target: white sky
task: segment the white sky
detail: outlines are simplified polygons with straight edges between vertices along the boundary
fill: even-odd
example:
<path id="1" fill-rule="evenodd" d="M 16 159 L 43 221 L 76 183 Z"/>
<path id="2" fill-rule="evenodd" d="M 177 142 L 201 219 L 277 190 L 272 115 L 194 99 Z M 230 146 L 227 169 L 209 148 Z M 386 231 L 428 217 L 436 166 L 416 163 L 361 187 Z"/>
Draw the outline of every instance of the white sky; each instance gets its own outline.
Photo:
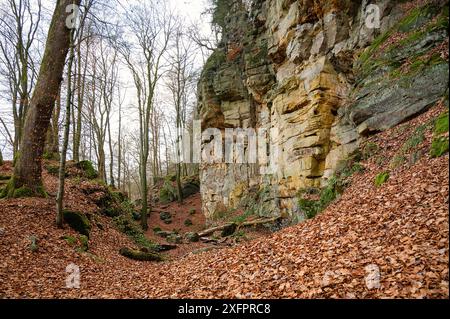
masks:
<path id="1" fill-rule="evenodd" d="M 193 22 L 200 24 L 202 32 L 206 35 L 210 35 L 210 25 L 207 16 L 202 16 L 201 12 L 204 12 L 208 5 L 208 0 L 167 0 L 177 13 L 183 17 L 185 17 L 187 23 Z M 131 104 L 135 104 L 135 93 L 131 81 L 125 80 L 130 77 L 126 75 L 127 71 L 123 71 L 121 75 L 122 79 L 120 79 L 131 83 L 125 83 L 126 91 L 126 95 L 123 107 L 125 108 Z M 124 114 L 123 125 L 126 129 L 131 130 L 135 128 L 137 121 L 136 115 L 129 111 L 129 114 Z M 46 15 L 51 16 L 56 0 L 42 0 L 42 2 Z M 0 133 L 0 147 L 6 160 L 11 157 L 10 151 L 10 147 L 6 145 L 5 141 L 2 135 Z M 6 108 L 10 109 L 9 103 L 5 103 L 4 99 L 0 95 L 0 102 L 3 115 Z M 122 5 L 122 7 L 127 8 L 127 3 L 131 3 L 136 0 L 118 0 Z M 111 123 L 117 124 L 117 114 L 113 114 L 113 119 Z M 201 57 L 197 60 L 199 68 L 203 63 L 203 59 Z M 113 126 L 113 131 L 116 131 L 113 135 L 117 132 L 117 128 Z M 1 4 L 4 0 L 0 0 Z M 139 0 L 143 2 L 147 0 Z M 121 91 L 124 92 L 125 88 Z"/>

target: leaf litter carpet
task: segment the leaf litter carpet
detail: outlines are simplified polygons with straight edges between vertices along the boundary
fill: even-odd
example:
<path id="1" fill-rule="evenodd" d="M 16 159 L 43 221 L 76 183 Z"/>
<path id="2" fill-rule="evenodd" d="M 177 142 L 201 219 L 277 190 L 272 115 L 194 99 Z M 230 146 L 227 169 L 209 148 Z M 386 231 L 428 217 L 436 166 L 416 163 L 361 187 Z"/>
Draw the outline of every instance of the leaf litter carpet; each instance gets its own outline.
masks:
<path id="1" fill-rule="evenodd" d="M 421 146 L 423 155 L 416 164 L 406 163 L 391 171 L 389 180 L 379 188 L 373 184 L 376 174 L 389 169 L 389 162 L 416 127 L 435 117 L 444 110 L 440 105 L 413 120 L 369 139 L 380 147 L 377 156 L 363 162 L 366 171 L 353 176 L 351 185 L 341 197 L 315 218 L 264 237 L 235 246 L 188 256 L 175 260 L 161 263 L 132 261 L 117 254 L 120 247 L 133 245 L 126 237 L 115 229 L 109 218 L 97 215 L 96 219 L 103 229 L 93 226 L 88 253 L 77 252 L 63 240 L 62 236 L 76 233 L 68 228 L 61 230 L 54 226 L 54 199 L 21 199 L 0 201 L 0 298 L 449 298 L 449 232 L 448 207 L 449 183 L 448 154 L 434 160 L 427 155 L 433 133 L 427 133 Z M 67 191 L 67 206 L 86 212 L 96 212 L 94 207 L 70 180 Z M 66 267 L 72 263 L 80 267 L 80 289 L 66 289 Z M 56 190 L 56 179 L 45 174 L 45 185 L 50 192 Z M 39 251 L 33 253 L 29 248 L 29 236 L 37 236 Z"/>

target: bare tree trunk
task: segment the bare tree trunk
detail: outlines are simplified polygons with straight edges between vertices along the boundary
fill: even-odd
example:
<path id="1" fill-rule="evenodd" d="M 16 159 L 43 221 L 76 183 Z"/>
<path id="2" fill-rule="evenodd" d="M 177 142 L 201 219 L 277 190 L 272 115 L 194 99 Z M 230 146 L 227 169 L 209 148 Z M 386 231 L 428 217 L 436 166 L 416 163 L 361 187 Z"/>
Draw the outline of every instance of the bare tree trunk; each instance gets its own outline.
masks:
<path id="1" fill-rule="evenodd" d="M 110 157 L 110 183 L 113 188 L 115 188 L 114 169 L 114 156 L 111 131 L 110 119 L 110 115 L 108 114 L 107 122 L 108 136 L 109 145 Z"/>
<path id="2" fill-rule="evenodd" d="M 77 108 L 76 119 L 74 119 L 74 124 L 73 147 L 73 159 L 76 163 L 80 161 L 80 145 L 81 141 L 82 119 L 82 110 L 84 98 L 85 82 L 87 67 L 84 68 L 83 74 L 81 74 L 82 67 L 81 50 L 81 39 L 80 39 L 77 46 L 77 104 Z M 81 38 L 82 34 L 81 33 L 80 38 Z"/>
<path id="3" fill-rule="evenodd" d="M 121 125 L 122 120 L 121 109 L 121 105 L 120 101 L 119 102 L 119 115 L 118 126 L 119 124 L 118 133 L 118 188 L 120 191 L 122 180 L 121 182 L 122 173 L 121 175 L 122 165 L 122 142 L 121 129 L 122 123 Z M 119 100 L 120 100 L 120 92 L 119 94 Z"/>
<path id="4" fill-rule="evenodd" d="M 62 228 L 64 220 L 63 215 L 63 205 L 65 182 L 66 158 L 69 140 L 70 124 L 70 115 L 72 100 L 72 67 L 74 58 L 75 58 L 73 45 L 71 45 L 69 59 L 68 63 L 67 90 L 66 110 L 65 119 L 65 127 L 64 134 L 63 145 L 60 158 L 59 177 L 58 184 L 58 189 L 56 202 L 57 212 L 56 219 L 56 223 L 58 227 Z M 73 31 L 71 34 L 71 44 L 73 41 Z"/>
<path id="5" fill-rule="evenodd" d="M 45 147 L 45 152 L 47 159 L 60 160 L 59 147 L 59 119 L 61 107 L 61 88 L 59 88 L 58 95 L 56 100 L 55 105 L 47 135 Z"/>
<path id="6" fill-rule="evenodd" d="M 6 189 L 7 196 L 12 197 L 15 189 L 26 187 L 35 195 L 43 196 L 45 194 L 43 187 L 41 173 L 42 169 L 41 164 L 46 134 L 61 81 L 66 58 L 70 43 L 70 31 L 66 25 L 66 19 L 70 13 L 66 13 L 66 8 L 71 4 L 79 5 L 81 0 L 58 0 L 56 6 L 48 34 L 47 42 L 36 85 L 26 118 L 24 128 L 20 149 L 20 153 L 14 169 L 14 174 L 11 181 Z"/>

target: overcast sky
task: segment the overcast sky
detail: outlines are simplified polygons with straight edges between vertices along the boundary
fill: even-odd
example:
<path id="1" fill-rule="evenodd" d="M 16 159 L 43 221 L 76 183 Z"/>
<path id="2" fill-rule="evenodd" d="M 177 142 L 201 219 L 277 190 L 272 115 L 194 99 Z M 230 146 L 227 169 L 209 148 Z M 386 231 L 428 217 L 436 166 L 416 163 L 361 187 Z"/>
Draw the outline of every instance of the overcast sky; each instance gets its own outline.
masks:
<path id="1" fill-rule="evenodd" d="M 202 30 L 205 35 L 209 35 L 210 31 L 209 16 L 202 16 L 202 14 L 208 6 L 208 0 L 165 0 L 169 2 L 171 7 L 174 8 L 176 13 L 185 18 L 186 23 L 196 22 L 195 23 L 200 25 Z M 135 103 L 135 94 L 131 80 L 127 83 L 123 83 L 124 89 L 122 92 L 126 91 L 126 95 L 124 103 L 124 108 Z M 124 127 L 129 130 L 134 128 L 137 119 L 137 114 L 133 114 L 133 112 L 128 112 L 124 117 Z M 54 9 L 55 0 L 42 0 L 44 11 L 46 16 L 50 17 Z M 4 138 L 0 133 L 0 147 L 3 151 L 3 155 L 7 158 L 11 157 L 10 147 L 8 147 Z M 9 104 L 0 96 L 0 115 L 11 112 Z M 129 5 L 129 4 L 139 0 L 117 0 L 122 4 L 122 8 L 126 9 Z M 128 79 L 126 68 L 121 68 L 125 71 L 121 72 L 122 81 L 127 82 L 127 77 Z M 117 124 L 117 113 L 112 118 L 112 125 Z M 197 62 L 199 67 L 201 67 L 203 63 L 203 59 L 199 58 Z M 112 131 L 117 131 L 114 127 Z M 167 111 L 172 112 L 169 108 Z M 0 0 L 1 4 L 4 0 Z"/>

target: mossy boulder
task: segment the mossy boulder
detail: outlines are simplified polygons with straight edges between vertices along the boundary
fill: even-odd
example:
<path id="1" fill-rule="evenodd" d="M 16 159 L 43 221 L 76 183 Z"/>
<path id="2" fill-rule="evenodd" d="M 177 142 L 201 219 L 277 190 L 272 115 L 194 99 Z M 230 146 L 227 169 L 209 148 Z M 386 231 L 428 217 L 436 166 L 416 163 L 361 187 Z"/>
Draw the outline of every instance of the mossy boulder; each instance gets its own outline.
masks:
<path id="1" fill-rule="evenodd" d="M 125 234 L 139 246 L 142 247 L 152 248 L 156 245 L 146 237 L 143 231 L 139 225 L 128 215 L 121 215 L 113 219 L 113 220 L 118 230 Z"/>
<path id="2" fill-rule="evenodd" d="M 175 188 L 172 184 L 171 182 L 166 180 L 162 188 L 160 189 L 159 200 L 162 204 L 167 204 L 172 202 L 176 200 L 177 198 L 177 193 Z"/>
<path id="3" fill-rule="evenodd" d="M 356 87 L 350 99 L 356 102 L 349 104 L 345 111 L 348 121 L 356 126 L 359 134 L 366 135 L 391 128 L 424 111 L 439 100 L 444 95 L 448 88 L 448 80 L 449 69 L 448 62 L 436 51 L 433 55 L 433 50 L 438 49 L 448 38 L 448 6 L 426 4 L 416 8 L 406 17 L 391 29 L 374 40 L 371 46 L 366 49 L 355 64 Z"/>
<path id="4" fill-rule="evenodd" d="M 131 249 L 127 247 L 124 247 L 119 250 L 120 255 L 121 255 L 128 258 L 139 261 L 162 261 L 162 257 L 158 254 L 154 252 L 146 251 Z"/>
<path id="5" fill-rule="evenodd" d="M 87 160 L 85 161 L 81 161 L 75 164 L 75 166 L 79 169 L 83 171 L 83 176 L 87 178 L 88 179 L 95 179 L 99 177 L 98 171 L 95 169 L 92 162 Z"/>
<path id="6" fill-rule="evenodd" d="M 445 154 L 449 151 L 449 138 L 447 137 L 439 137 L 434 139 L 431 146 L 430 155 L 432 158 L 436 158 L 441 156 Z"/>
<path id="7" fill-rule="evenodd" d="M 69 211 L 67 210 L 63 212 L 64 217 L 64 221 L 73 229 L 79 233 L 86 236 L 88 238 L 89 238 L 91 227 L 91 225 L 88 219 L 85 214 L 79 212 Z"/>

